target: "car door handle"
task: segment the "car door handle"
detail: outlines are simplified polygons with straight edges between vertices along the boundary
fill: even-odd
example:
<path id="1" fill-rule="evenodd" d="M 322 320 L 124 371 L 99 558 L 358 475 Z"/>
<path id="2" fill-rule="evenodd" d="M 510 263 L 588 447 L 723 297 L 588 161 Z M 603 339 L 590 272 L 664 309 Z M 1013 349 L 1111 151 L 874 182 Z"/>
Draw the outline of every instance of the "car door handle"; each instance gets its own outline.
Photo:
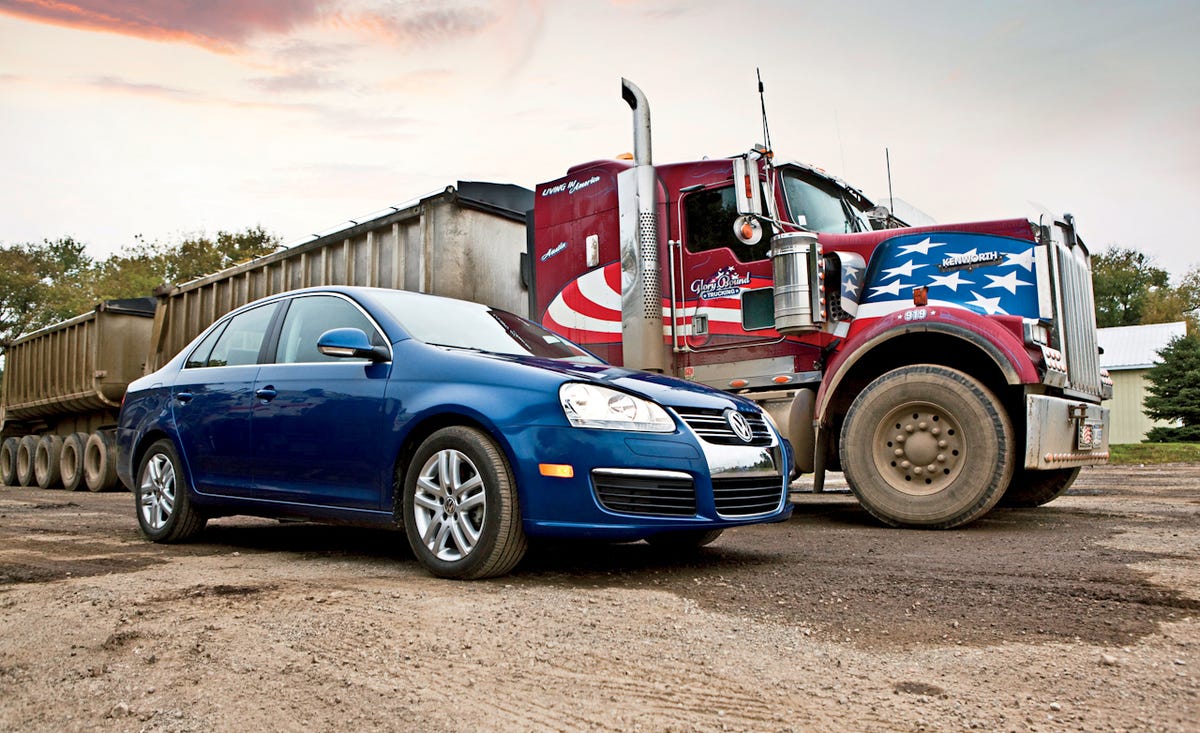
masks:
<path id="1" fill-rule="evenodd" d="M 184 405 L 188 404 L 193 398 L 193 394 L 189 392 L 180 392 L 175 394 L 175 399 L 179 404 Z"/>
<path id="2" fill-rule="evenodd" d="M 255 394 L 258 399 L 268 402 L 274 399 L 278 393 L 276 389 L 272 386 L 268 386 L 256 390 Z"/>

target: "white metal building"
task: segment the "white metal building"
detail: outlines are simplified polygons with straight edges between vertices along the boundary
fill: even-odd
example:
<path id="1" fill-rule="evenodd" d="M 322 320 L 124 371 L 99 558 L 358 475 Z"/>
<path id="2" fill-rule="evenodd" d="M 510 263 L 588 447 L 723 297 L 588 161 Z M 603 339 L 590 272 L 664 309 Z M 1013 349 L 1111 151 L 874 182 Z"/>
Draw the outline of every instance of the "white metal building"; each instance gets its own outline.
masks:
<path id="1" fill-rule="evenodd" d="M 1102 403 L 1111 410 L 1111 432 L 1109 438 L 1111 444 L 1134 443 L 1141 442 L 1150 428 L 1171 423 L 1152 420 L 1143 413 L 1143 401 L 1146 395 L 1146 374 L 1160 360 L 1157 353 L 1174 338 L 1186 335 L 1186 322 L 1105 328 L 1098 329 L 1098 344 L 1103 351 L 1100 357 L 1100 366 L 1109 370 L 1114 383 L 1114 398 Z"/>

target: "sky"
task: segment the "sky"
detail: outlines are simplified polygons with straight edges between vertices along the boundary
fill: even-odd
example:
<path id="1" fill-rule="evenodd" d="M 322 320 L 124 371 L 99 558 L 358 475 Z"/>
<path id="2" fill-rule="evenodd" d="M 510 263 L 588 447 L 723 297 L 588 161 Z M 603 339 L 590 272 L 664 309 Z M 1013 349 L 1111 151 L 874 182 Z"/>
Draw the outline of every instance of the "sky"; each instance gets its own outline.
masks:
<path id="1" fill-rule="evenodd" d="M 534 185 L 562 176 L 571 165 L 632 151 L 631 113 L 620 97 L 620 77 L 633 80 L 650 99 L 656 163 L 737 155 L 763 139 L 756 69 L 762 71 L 772 143 L 778 158 L 816 164 L 881 201 L 888 197 L 887 150 L 894 193 L 941 223 L 1071 212 L 1093 253 L 1112 245 L 1140 249 L 1175 277 L 1200 264 L 1191 211 L 1200 196 L 1200 2 L 1035 0 L 947 1 L 613 0 L 0 0 L 0 242 L 7 244 L 72 236 L 100 259 L 143 238 L 157 242 L 260 225 L 290 245 L 465 179 Z"/>

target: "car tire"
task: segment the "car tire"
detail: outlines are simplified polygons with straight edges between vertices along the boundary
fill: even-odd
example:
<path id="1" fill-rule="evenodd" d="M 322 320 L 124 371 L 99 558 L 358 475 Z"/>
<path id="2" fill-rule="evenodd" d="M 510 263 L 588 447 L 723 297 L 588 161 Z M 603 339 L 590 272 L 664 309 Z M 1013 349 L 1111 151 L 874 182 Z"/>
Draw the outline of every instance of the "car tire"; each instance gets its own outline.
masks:
<path id="1" fill-rule="evenodd" d="M 6 486 L 12 487 L 17 486 L 17 455 L 20 439 L 15 437 L 9 437 L 0 442 L 0 481 Z"/>
<path id="2" fill-rule="evenodd" d="M 1065 493 L 1075 481 L 1080 472 L 1080 468 L 1070 468 L 1036 471 L 1021 469 L 1015 471 L 1010 485 L 1000 500 L 1000 506 L 1016 508 L 1032 508 L 1051 502 Z"/>
<path id="3" fill-rule="evenodd" d="M 84 469 L 86 485 L 90 491 L 95 492 L 107 491 L 115 487 L 117 483 L 115 447 L 112 433 L 108 431 L 96 431 L 89 436 L 85 445 L 84 456 Z"/>
<path id="4" fill-rule="evenodd" d="M 847 481 L 864 508 L 879 520 L 893 526 L 935 529 L 958 527 L 979 518 L 996 506 L 1013 473 L 1013 428 L 1002 405 L 992 392 L 963 372 L 939 366 L 919 365 L 895 369 L 874 380 L 855 398 L 843 423 L 840 438 L 840 458 Z"/>
<path id="5" fill-rule="evenodd" d="M 695 550 L 708 545 L 717 540 L 723 533 L 724 529 L 712 529 L 708 530 L 691 530 L 666 532 L 650 536 L 646 539 L 647 543 L 657 548 L 672 552 L 679 552 Z"/>
<path id="6" fill-rule="evenodd" d="M 404 477 L 402 511 L 404 528 L 410 545 L 418 561 L 433 574 L 444 578 L 477 579 L 498 576 L 509 572 L 523 557 L 527 549 L 515 482 L 507 461 L 495 442 L 480 430 L 464 426 L 452 426 L 436 431 L 418 447 Z"/>
<path id="7" fill-rule="evenodd" d="M 84 480 L 83 458 L 88 435 L 84 433 L 76 432 L 64 438 L 59 460 L 61 482 L 66 491 L 77 491 L 85 485 Z"/>
<path id="8" fill-rule="evenodd" d="M 34 484 L 35 480 L 34 469 L 34 461 L 38 437 L 33 435 L 26 435 L 19 440 L 16 456 L 16 480 L 21 487 L 28 487 Z"/>
<path id="9" fill-rule="evenodd" d="M 64 442 L 59 435 L 43 435 L 39 440 L 35 451 L 34 462 L 35 480 L 38 487 L 44 490 L 60 488 L 60 456 Z"/>
<path id="10" fill-rule="evenodd" d="M 193 537 L 203 529 L 207 519 L 193 508 L 186 486 L 186 481 L 175 448 L 169 440 L 163 439 L 151 445 L 140 462 L 133 491 L 138 524 L 144 535 L 152 541 L 163 543 L 183 542 Z"/>

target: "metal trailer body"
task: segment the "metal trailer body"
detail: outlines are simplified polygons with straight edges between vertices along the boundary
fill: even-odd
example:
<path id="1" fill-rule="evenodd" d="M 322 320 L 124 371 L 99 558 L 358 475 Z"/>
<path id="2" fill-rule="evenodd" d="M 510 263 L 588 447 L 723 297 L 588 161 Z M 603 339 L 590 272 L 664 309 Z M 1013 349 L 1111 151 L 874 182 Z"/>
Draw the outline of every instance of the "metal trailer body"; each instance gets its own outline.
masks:
<path id="1" fill-rule="evenodd" d="M 223 314 L 258 298 L 301 287 L 323 285 L 356 285 L 386 287 L 460 298 L 484 303 L 525 316 L 529 311 L 526 212 L 533 208 L 532 191 L 516 185 L 461 181 L 438 192 L 313 240 L 156 293 L 157 298 L 106 302 L 90 312 L 19 338 L 8 350 L 3 392 L 3 440 L 0 444 L 0 479 L 2 483 L 102 490 L 116 486 L 114 430 L 123 393 L 131 381 L 160 367 Z"/>
<path id="2" fill-rule="evenodd" d="M 3 424 L 0 447 L 0 475 L 6 483 L 58 485 L 63 452 L 72 465 L 68 467 L 69 482 L 79 488 L 87 445 L 92 442 L 97 452 L 106 446 L 105 431 L 115 426 L 122 397 L 128 384 L 142 374 L 156 307 L 154 297 L 105 301 L 89 312 L 18 338 L 6 349 L 1 404 Z M 112 480 L 108 475 L 109 462 L 98 455 L 93 457 L 97 483 Z"/>
<path id="3" fill-rule="evenodd" d="M 305 243 L 172 288 L 160 294 L 146 374 L 162 366 L 220 316 L 256 299 L 298 288 L 325 285 L 373 286 L 407 290 L 480 302 L 524 316 L 528 314 L 529 295 L 522 272 L 526 247 L 526 211 L 532 208 L 532 191 L 514 185 L 460 181 L 457 190 L 454 186 L 389 213 Z"/>

